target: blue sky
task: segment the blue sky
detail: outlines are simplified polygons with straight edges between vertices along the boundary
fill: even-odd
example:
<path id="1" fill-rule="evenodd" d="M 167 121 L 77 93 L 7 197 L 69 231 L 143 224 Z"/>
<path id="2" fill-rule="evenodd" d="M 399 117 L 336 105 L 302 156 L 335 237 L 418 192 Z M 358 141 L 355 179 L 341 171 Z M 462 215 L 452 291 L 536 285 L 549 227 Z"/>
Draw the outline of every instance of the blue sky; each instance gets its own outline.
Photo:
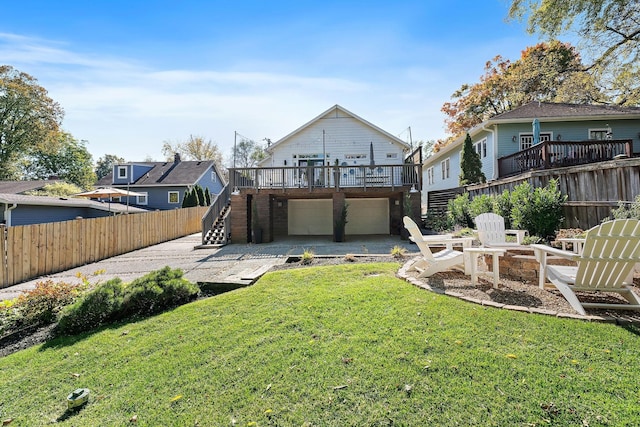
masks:
<path id="1" fill-rule="evenodd" d="M 194 134 L 216 142 L 226 156 L 230 155 L 235 131 L 248 138 L 278 140 L 332 106 L 338 104 L 407 142 L 410 126 L 413 141 L 444 138 L 444 116 L 439 109 L 462 84 L 478 82 L 486 62 L 497 55 L 516 60 L 524 48 L 540 41 L 534 36 L 527 35 L 522 24 L 505 21 L 509 4 L 506 0 L 316 1 L 209 1 L 63 0 L 57 1 L 24 0 L 4 3 L 0 20 L 0 61 L 32 75 L 66 111 L 62 128 L 85 141 L 95 160 L 105 154 L 116 154 L 128 160 L 161 159 L 162 141 L 179 142 Z"/>

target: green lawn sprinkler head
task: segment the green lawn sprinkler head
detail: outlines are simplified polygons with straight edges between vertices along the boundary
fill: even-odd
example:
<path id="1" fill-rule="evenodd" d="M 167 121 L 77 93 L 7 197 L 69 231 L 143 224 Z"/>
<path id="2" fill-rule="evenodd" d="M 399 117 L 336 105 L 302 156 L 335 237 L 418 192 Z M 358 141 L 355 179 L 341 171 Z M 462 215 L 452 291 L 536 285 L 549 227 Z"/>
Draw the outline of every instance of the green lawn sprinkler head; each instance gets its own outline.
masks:
<path id="1" fill-rule="evenodd" d="M 78 408 L 83 405 L 88 401 L 90 390 L 86 388 L 78 388 L 68 395 L 67 399 L 68 403 L 68 409 L 70 410 Z"/>

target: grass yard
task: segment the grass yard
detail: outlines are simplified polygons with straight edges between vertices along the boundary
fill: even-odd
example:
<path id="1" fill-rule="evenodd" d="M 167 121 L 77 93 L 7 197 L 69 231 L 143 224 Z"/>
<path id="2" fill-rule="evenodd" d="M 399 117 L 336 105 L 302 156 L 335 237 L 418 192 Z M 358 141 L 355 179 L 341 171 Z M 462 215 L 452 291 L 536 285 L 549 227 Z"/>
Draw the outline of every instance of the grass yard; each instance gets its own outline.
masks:
<path id="1" fill-rule="evenodd" d="M 13 419 L 12 426 L 37 426 L 50 424 L 82 426 L 391 426 L 471 426 L 612 426 L 635 425 L 640 418 L 640 341 L 638 329 L 487 308 L 419 289 L 395 277 L 396 263 L 317 267 L 269 273 L 253 286 L 183 306 L 156 317 L 102 329 L 91 334 L 57 340 L 0 359 L 0 420 Z M 66 395 L 80 386 L 91 389 L 90 403 L 77 412 L 66 412 Z"/>

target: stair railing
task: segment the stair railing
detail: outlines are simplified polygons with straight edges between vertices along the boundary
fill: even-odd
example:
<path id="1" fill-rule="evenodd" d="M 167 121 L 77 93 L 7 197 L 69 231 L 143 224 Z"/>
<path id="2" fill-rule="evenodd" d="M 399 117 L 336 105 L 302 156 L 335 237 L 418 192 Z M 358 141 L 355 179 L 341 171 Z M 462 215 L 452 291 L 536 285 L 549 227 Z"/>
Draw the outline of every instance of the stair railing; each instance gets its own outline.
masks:
<path id="1" fill-rule="evenodd" d="M 206 237 L 208 232 L 212 227 L 216 219 L 228 204 L 230 200 L 229 185 L 227 184 L 220 193 L 216 196 L 208 209 L 202 218 L 202 245 L 206 244 Z M 228 237 L 227 228 L 228 228 L 225 220 L 225 231 L 224 242 L 225 244 Z"/>

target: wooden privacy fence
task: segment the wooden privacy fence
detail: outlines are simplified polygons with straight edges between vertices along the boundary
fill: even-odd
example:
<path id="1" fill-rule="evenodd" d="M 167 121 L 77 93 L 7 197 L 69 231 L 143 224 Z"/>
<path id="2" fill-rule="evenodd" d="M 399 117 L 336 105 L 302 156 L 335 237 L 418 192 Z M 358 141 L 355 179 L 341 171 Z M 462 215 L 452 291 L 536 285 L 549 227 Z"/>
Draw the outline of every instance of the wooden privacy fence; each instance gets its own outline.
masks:
<path id="1" fill-rule="evenodd" d="M 0 238 L 0 253 L 2 257 L 0 264 L 0 287 L 6 287 L 45 275 L 62 271 L 181 237 L 201 231 L 201 219 L 206 211 L 207 207 L 188 208 L 127 215 L 112 216 L 92 219 L 80 219 L 68 221 L 2 228 L 3 234 Z"/>
<path id="2" fill-rule="evenodd" d="M 481 194 L 499 194 L 506 190 L 512 191 L 515 187 L 525 181 L 529 182 L 533 187 L 545 187 L 551 179 L 557 179 L 561 193 L 568 196 L 567 202 L 563 205 L 565 220 L 564 227 L 587 229 L 599 224 L 604 218 L 610 215 L 612 209 L 618 207 L 620 202 L 632 203 L 640 194 L 640 157 L 628 158 L 563 168 L 531 171 L 511 178 L 505 178 L 487 183 L 466 187 L 472 199 Z"/>

